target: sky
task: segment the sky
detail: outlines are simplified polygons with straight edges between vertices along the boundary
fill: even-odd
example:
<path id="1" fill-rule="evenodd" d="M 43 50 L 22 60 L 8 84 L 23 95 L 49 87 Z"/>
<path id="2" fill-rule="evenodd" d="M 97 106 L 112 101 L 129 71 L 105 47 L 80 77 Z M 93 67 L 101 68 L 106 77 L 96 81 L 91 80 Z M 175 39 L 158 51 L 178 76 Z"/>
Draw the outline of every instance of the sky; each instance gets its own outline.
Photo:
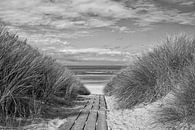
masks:
<path id="1" fill-rule="evenodd" d="M 44 53 L 51 56 L 64 65 L 125 65 L 130 63 L 135 56 L 148 51 L 152 48 L 162 43 L 168 35 L 175 35 L 183 32 L 193 37 L 195 36 L 195 0 L 0 0 L 0 22 L 6 25 L 10 31 L 19 35 L 22 40 L 26 38 L 29 44 L 39 49 Z"/>

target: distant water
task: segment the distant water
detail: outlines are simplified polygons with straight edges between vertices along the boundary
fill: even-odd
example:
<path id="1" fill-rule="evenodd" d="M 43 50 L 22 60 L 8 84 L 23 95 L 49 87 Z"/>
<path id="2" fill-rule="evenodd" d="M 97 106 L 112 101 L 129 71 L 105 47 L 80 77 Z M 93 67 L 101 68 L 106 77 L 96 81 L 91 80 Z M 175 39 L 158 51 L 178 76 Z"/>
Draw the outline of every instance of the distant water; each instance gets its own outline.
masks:
<path id="1" fill-rule="evenodd" d="M 103 94 L 103 89 L 105 85 L 106 84 L 85 84 L 85 85 L 89 90 L 91 93 L 92 94 Z"/>
<path id="2" fill-rule="evenodd" d="M 103 89 L 109 80 L 120 70 L 126 66 L 66 66 L 75 73 L 80 79 L 83 84 L 89 89 L 92 94 L 103 94 Z"/>

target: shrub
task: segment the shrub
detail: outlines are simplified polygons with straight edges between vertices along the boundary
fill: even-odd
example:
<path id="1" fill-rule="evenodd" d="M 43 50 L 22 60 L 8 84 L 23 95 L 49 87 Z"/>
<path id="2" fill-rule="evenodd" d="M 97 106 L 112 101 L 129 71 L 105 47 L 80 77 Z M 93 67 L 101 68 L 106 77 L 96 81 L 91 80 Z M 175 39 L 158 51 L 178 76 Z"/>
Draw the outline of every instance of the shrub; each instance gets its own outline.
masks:
<path id="1" fill-rule="evenodd" d="M 111 83 L 107 84 L 112 84 L 111 91 L 118 101 L 122 109 L 123 108 L 130 108 L 141 103 L 149 103 L 153 102 L 169 93 L 173 87 L 172 80 L 182 71 L 184 67 L 192 63 L 193 59 L 193 54 L 195 51 L 195 41 L 190 39 L 184 35 L 180 35 L 182 36 L 177 36 L 173 38 L 168 38 L 166 42 L 162 45 L 158 47 L 153 49 L 153 51 L 149 52 L 138 57 L 135 60 L 130 66 L 123 70 L 116 76 L 115 81 L 111 80 Z M 105 88 L 105 90 L 107 89 L 109 88 Z"/>

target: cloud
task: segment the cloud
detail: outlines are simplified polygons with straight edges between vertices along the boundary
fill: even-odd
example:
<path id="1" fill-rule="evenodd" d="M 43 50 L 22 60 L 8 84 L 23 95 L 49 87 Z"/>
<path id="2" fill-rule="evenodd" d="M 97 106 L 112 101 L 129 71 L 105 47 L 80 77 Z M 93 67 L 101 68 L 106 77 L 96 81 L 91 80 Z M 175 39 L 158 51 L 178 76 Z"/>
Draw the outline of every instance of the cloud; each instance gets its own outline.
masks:
<path id="1" fill-rule="evenodd" d="M 194 25 L 194 11 L 185 13 L 180 10 L 175 8 L 166 10 L 161 7 L 156 5 L 152 0 L 144 1 L 146 0 L 136 0 L 138 1 L 130 0 L 66 0 L 68 1 L 57 0 L 53 3 L 49 2 L 49 0 L 28 0 L 30 1 L 22 0 L 10 0 L 8 1 L 0 0 L 1 6 L 0 18 L 5 22 L 10 23 L 13 25 L 24 25 L 37 26 L 42 25 L 51 27 L 54 29 L 72 29 L 85 28 L 110 27 L 114 25 L 117 25 L 120 20 L 125 19 L 132 19 L 138 27 L 144 27 L 149 26 L 154 23 L 163 22 L 171 22 L 181 24 Z M 183 5 L 189 5 L 195 3 L 193 0 L 158 0 L 161 1 L 165 1 L 165 2 Z"/>
<path id="2" fill-rule="evenodd" d="M 38 26 L 39 27 L 28 28 L 30 27 L 22 28 L 19 26 L 7 26 L 7 27 L 11 32 L 16 33 L 19 35 L 20 39 L 24 40 L 25 39 L 27 38 L 29 44 L 34 45 L 32 46 L 38 47 L 42 49 L 53 46 L 60 48 L 60 49 L 69 46 L 71 46 L 71 44 L 68 39 L 75 39 L 81 37 L 89 37 L 94 36 L 89 32 L 91 31 L 79 30 L 75 31 L 59 30 L 55 30 L 42 28 Z"/>
<path id="3" fill-rule="evenodd" d="M 94 19 L 90 19 L 88 22 L 88 25 L 91 27 L 98 27 L 96 28 L 101 27 L 107 27 L 115 24 L 113 23 L 115 22 L 107 20 L 103 20 L 92 18 Z"/>
<path id="4" fill-rule="evenodd" d="M 186 1 L 188 2 L 183 2 L 179 4 L 181 5 L 188 6 L 195 5 L 195 1 Z"/>
<path id="5" fill-rule="evenodd" d="M 147 31 L 152 29 L 154 24 L 159 23 L 173 23 L 187 25 L 195 25 L 195 14 L 194 10 L 182 11 L 189 7 L 194 7 L 194 0 L 124 0 L 56 0 L 53 3 L 48 0 L 10 0 L 6 1 L 4 0 L 0 0 L 0 20 L 8 24 L 11 29 L 16 32 L 23 37 L 28 37 L 29 43 L 42 48 L 48 47 L 57 46 L 57 50 L 61 53 L 68 54 L 80 54 L 103 55 L 128 55 L 115 50 L 115 51 L 104 49 L 92 48 L 82 49 L 66 48 L 72 45 L 67 40 L 82 37 L 88 37 L 95 35 L 90 31 L 95 28 L 107 28 L 114 32 L 125 33 L 133 33 L 139 31 Z M 166 8 L 165 5 L 169 5 L 172 8 Z M 123 20 L 128 21 L 123 25 Z M 161 3 L 164 2 L 165 6 Z M 133 26 L 133 29 L 130 27 Z"/>
<path id="6" fill-rule="evenodd" d="M 129 53 L 127 52 L 123 52 L 115 50 L 108 49 L 98 48 L 85 48 L 81 49 L 73 48 L 65 48 L 67 49 L 59 50 L 59 52 L 63 52 L 65 54 L 79 54 L 77 55 L 82 54 L 87 54 L 92 53 L 98 55 L 112 55 L 110 56 L 119 55 L 129 55 Z"/>
<path id="7" fill-rule="evenodd" d="M 138 19 L 137 24 L 139 24 L 139 26 L 147 26 L 153 23 L 161 23 L 159 22 L 166 23 L 173 23 L 189 25 L 195 25 L 195 16 L 194 18 L 195 13 L 194 12 L 186 13 L 181 13 L 177 10 L 171 10 L 167 11 L 157 11 L 149 13 L 146 15 L 142 16 L 141 20 L 139 20 Z"/>
<path id="8" fill-rule="evenodd" d="M 28 1 L 22 0 L 12 0 L 6 1 L 0 0 L 1 6 L 0 18 L 5 22 L 10 23 L 13 25 L 44 25 L 53 27 L 57 29 L 76 28 L 96 27 L 109 26 L 113 24 L 112 20 L 105 19 L 101 19 L 101 17 L 108 17 L 113 19 L 122 18 L 130 16 L 130 15 L 129 11 L 125 9 L 122 5 L 118 4 L 118 3 L 107 0 L 70 0 L 67 2 L 58 1 L 55 3 L 50 3 L 49 1 L 43 0 L 32 0 Z M 93 18 L 93 16 L 99 16 L 99 18 Z"/>
<path id="9" fill-rule="evenodd" d="M 123 5 L 119 4 L 119 3 L 108 0 L 73 0 L 73 6 L 78 12 L 88 14 L 90 17 L 90 15 L 95 16 L 107 17 L 112 18 L 124 18 L 131 17 L 132 15 L 130 11 L 126 9 Z"/>
<path id="10" fill-rule="evenodd" d="M 45 52 L 54 58 L 58 60 L 57 61 L 62 63 L 65 64 L 79 64 L 83 63 L 85 64 L 87 63 L 89 65 L 88 63 L 96 65 L 99 63 L 102 64 L 110 64 L 112 63 L 117 64 L 126 63 L 131 59 L 130 57 L 132 56 L 129 52 L 119 51 L 111 49 L 97 48 L 85 48 L 81 49 L 70 47 L 63 49 L 62 48 L 59 52 L 59 48 L 52 47 L 48 47 L 44 49 L 44 53 Z"/>
<path id="11" fill-rule="evenodd" d="M 187 12 L 182 10 L 185 10 L 181 7 L 174 4 L 174 6 L 170 6 L 173 8 L 166 8 L 166 6 L 165 5 L 161 6 L 159 2 L 158 5 L 154 2 L 150 1 L 147 2 L 140 0 L 140 2 L 138 2 L 134 5 L 134 9 L 136 13 L 136 15 L 135 24 L 142 27 L 147 27 L 153 25 L 151 24 L 160 23 L 172 23 L 188 25 L 195 25 L 195 16 L 194 18 L 195 12 L 192 10 Z M 169 2 L 176 2 L 174 1 L 166 1 Z M 168 2 L 166 5 L 169 6 Z M 182 3 L 185 3 L 184 0 Z M 164 0 L 160 0 L 162 1 Z M 179 3 L 181 4 L 181 2 Z M 189 0 L 188 1 L 189 3 Z"/>
<path id="12" fill-rule="evenodd" d="M 193 0 L 170 0 L 169 2 L 176 4 L 177 4 L 185 6 L 191 6 L 195 4 L 195 1 Z"/>
<path id="13" fill-rule="evenodd" d="M 116 31 L 120 33 L 135 33 L 136 31 L 135 30 L 131 30 L 127 27 L 125 26 L 121 26 L 113 25 L 115 26 L 111 26 L 112 30 L 112 32 L 116 32 Z"/>

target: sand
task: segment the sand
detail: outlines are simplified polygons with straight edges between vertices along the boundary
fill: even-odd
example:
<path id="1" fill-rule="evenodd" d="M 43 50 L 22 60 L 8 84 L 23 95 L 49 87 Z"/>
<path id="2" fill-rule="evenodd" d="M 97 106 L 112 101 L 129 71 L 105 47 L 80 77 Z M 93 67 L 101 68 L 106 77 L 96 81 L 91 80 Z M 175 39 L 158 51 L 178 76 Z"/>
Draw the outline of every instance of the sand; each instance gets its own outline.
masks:
<path id="1" fill-rule="evenodd" d="M 58 119 L 52 119 L 48 121 L 44 121 L 37 124 L 32 124 L 24 127 L 23 129 L 28 130 L 58 130 L 58 128 L 62 125 L 68 121 L 65 119 L 60 119 L 56 118 Z"/>
<path id="2" fill-rule="evenodd" d="M 155 116 L 155 112 L 157 109 L 161 104 L 162 103 L 158 102 L 145 106 L 139 106 L 131 110 L 129 109 L 123 109 L 125 110 L 118 109 L 118 107 L 114 97 L 108 97 L 106 96 L 107 105 L 108 109 L 107 117 L 107 121 L 109 129 L 110 130 L 165 130 L 165 128 L 163 128 L 163 126 L 151 124 L 155 121 L 153 117 Z"/>

